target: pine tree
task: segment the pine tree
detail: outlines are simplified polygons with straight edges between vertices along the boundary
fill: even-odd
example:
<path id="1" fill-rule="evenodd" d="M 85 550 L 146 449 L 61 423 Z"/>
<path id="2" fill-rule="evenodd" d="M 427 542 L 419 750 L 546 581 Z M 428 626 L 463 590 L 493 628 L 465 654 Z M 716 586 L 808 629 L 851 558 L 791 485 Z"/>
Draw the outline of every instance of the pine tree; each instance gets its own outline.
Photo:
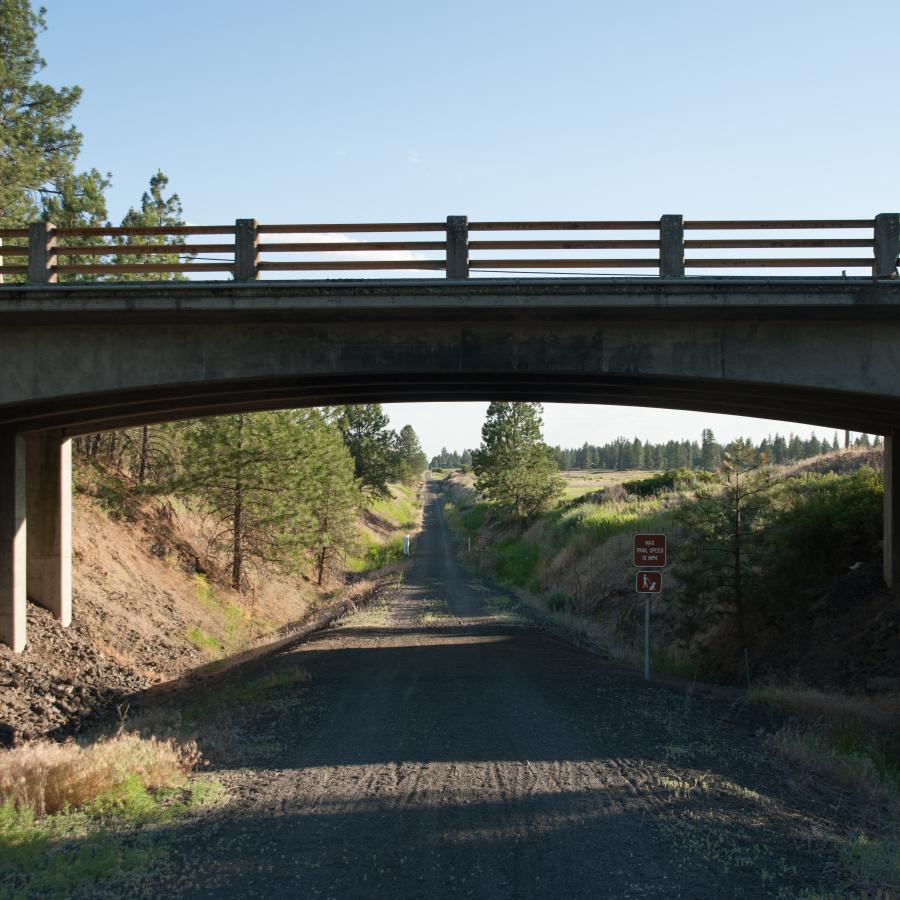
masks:
<path id="1" fill-rule="evenodd" d="M 77 86 L 56 88 L 35 80 L 46 64 L 37 50 L 37 34 L 46 28 L 43 8 L 35 12 L 28 0 L 0 0 L 0 222 L 4 227 L 19 226 L 53 215 L 61 226 L 106 217 L 103 189 L 108 183 L 96 170 L 76 174 L 75 164 L 83 137 L 69 120 L 81 97 L 81 89 Z"/>
<path id="2" fill-rule="evenodd" d="M 296 503 L 291 487 L 289 462 L 297 456 L 288 413 L 262 413 L 253 415 L 240 414 L 199 420 L 187 435 L 180 488 L 201 499 L 209 527 L 209 549 L 212 556 L 224 555 L 229 562 L 231 586 L 237 591 L 244 587 L 247 563 L 283 562 L 293 556 L 302 544 L 302 535 L 309 527 L 306 508 Z"/>
<path id="3" fill-rule="evenodd" d="M 354 459 L 355 475 L 363 488 L 376 496 L 386 496 L 389 492 L 387 485 L 391 479 L 397 477 L 398 461 L 397 434 L 387 427 L 389 421 L 380 404 L 345 405 L 337 421 L 346 445 Z"/>
<path id="4" fill-rule="evenodd" d="M 412 482 L 419 478 L 426 467 L 427 460 L 415 431 L 411 425 L 406 425 L 401 430 L 398 438 L 397 447 L 399 471 L 399 477 L 406 482 Z"/>
<path id="5" fill-rule="evenodd" d="M 298 528 L 298 543 L 312 550 L 317 584 L 322 585 L 326 570 L 356 547 L 355 517 L 363 501 L 354 475 L 354 461 L 338 429 L 327 422 L 317 409 L 295 412 L 295 452 L 290 469 L 291 493 L 295 504 L 305 509 L 293 516 L 293 525 Z"/>
<path id="6" fill-rule="evenodd" d="M 184 225 L 183 210 L 179 195 L 175 193 L 164 196 L 170 179 L 159 169 L 149 180 L 149 189 L 142 194 L 140 208 L 131 207 L 122 219 L 121 226 L 129 228 L 154 228 L 179 226 Z M 165 245 L 183 243 L 183 237 L 170 235 L 139 234 L 126 236 L 116 241 L 117 246 L 126 247 L 130 244 L 159 246 L 159 250 L 148 254 L 116 253 L 114 262 L 126 264 L 150 263 L 157 264 L 179 264 L 183 260 L 177 253 L 163 253 Z M 167 281 L 187 279 L 185 274 L 175 271 L 162 271 L 117 275 L 117 280 Z"/>
<path id="7" fill-rule="evenodd" d="M 684 584 L 683 601 L 695 617 L 705 615 L 701 606 L 711 599 L 721 604 L 724 614 L 731 616 L 742 651 L 748 651 L 748 639 L 746 600 L 748 575 L 753 569 L 752 555 L 758 544 L 757 521 L 765 509 L 771 481 L 763 468 L 766 462 L 749 443 L 738 438 L 724 456 L 720 469 L 722 482 L 699 488 L 695 503 L 683 506 L 679 515 L 687 528 L 680 551 L 682 563 L 680 574 Z"/>
<path id="8" fill-rule="evenodd" d="M 702 433 L 701 444 L 700 467 L 708 471 L 711 471 L 718 467 L 722 457 L 722 448 L 715 440 L 714 434 L 711 429 L 704 429 Z"/>
<path id="9" fill-rule="evenodd" d="M 511 516 L 520 520 L 526 520 L 540 513 L 562 494 L 564 482 L 559 475 L 552 453 L 541 437 L 542 407 L 539 403 L 510 402 L 491 402 L 482 431 L 482 444 L 472 455 L 477 490 Z"/>

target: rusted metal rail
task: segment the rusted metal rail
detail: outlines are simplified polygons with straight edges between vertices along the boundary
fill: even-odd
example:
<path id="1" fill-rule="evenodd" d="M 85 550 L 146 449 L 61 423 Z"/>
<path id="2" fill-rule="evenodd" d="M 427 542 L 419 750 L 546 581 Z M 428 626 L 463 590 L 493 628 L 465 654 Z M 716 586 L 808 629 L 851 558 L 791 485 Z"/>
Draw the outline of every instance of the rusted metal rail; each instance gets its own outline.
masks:
<path id="1" fill-rule="evenodd" d="M 66 280 L 156 280 L 196 273 L 224 273 L 239 281 L 254 281 L 267 272 L 315 272 L 416 270 L 440 272 L 454 279 L 501 270 L 510 274 L 559 270 L 564 274 L 601 274 L 613 270 L 680 278 L 691 270 L 742 269 L 765 275 L 767 270 L 801 269 L 816 272 L 859 270 L 876 278 L 896 278 L 900 252 L 900 214 L 890 212 L 867 219 L 684 220 L 681 215 L 664 215 L 658 220 L 470 221 L 464 216 L 450 216 L 443 222 L 261 224 L 251 219 L 237 219 L 233 225 L 189 225 L 169 227 L 101 227 L 57 228 L 41 221 L 26 228 L 0 228 L 0 283 L 54 283 L 61 275 Z M 442 237 L 422 240 L 423 235 L 438 232 Z M 227 240 L 209 241 L 211 235 L 229 236 Z M 535 236 L 515 237 L 520 232 L 539 233 Z M 635 238 L 620 233 L 644 232 Z M 842 250 L 840 256 L 823 251 Z"/>

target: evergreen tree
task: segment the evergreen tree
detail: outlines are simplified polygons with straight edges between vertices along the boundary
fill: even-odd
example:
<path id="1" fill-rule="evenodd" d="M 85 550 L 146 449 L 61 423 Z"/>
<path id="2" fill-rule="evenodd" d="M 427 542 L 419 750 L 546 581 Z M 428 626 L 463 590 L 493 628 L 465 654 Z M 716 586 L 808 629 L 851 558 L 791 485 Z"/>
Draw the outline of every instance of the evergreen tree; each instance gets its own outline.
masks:
<path id="1" fill-rule="evenodd" d="M 133 229 L 169 227 L 184 225 L 183 210 L 179 195 L 175 193 L 164 196 L 170 179 L 159 169 L 149 180 L 149 189 L 142 194 L 140 208 L 131 207 L 122 219 L 121 226 Z M 176 253 L 167 254 L 162 251 L 167 244 L 178 244 L 184 242 L 181 236 L 151 234 L 126 235 L 115 243 L 122 248 L 131 245 L 148 245 L 161 248 L 150 253 L 142 254 L 118 252 L 115 256 L 115 262 L 123 264 L 179 264 L 183 259 Z M 115 280 L 167 281 L 187 279 L 184 274 L 176 271 L 142 272 L 129 275 L 117 275 Z"/>
<path id="2" fill-rule="evenodd" d="M 225 555 L 228 560 L 232 587 L 237 591 L 244 587 L 247 563 L 282 562 L 291 557 L 302 543 L 302 535 L 309 527 L 306 508 L 297 502 L 291 487 L 289 462 L 297 455 L 287 413 L 262 413 L 254 415 L 239 414 L 200 420 L 188 431 L 180 487 L 201 499 L 210 527 L 209 549 L 212 556 Z"/>
<path id="3" fill-rule="evenodd" d="M 700 459 L 700 467 L 708 471 L 711 471 L 717 468 L 722 458 L 722 448 L 715 440 L 714 434 L 711 429 L 704 429 L 702 433 Z"/>
<path id="4" fill-rule="evenodd" d="M 398 449 L 399 475 L 402 480 L 408 482 L 414 481 L 419 478 L 426 467 L 427 460 L 415 431 L 411 425 L 406 425 L 401 429 L 397 443 Z"/>
<path id="5" fill-rule="evenodd" d="M 295 453 L 289 463 L 289 478 L 294 502 L 301 508 L 289 524 L 297 528 L 298 544 L 309 547 L 313 555 L 317 584 L 322 585 L 326 570 L 356 547 L 355 517 L 363 501 L 354 475 L 354 461 L 337 428 L 329 424 L 317 410 L 305 410 L 295 413 L 294 443 Z"/>
<path id="6" fill-rule="evenodd" d="M 472 455 L 477 490 L 514 518 L 526 520 L 540 513 L 562 494 L 564 483 L 558 472 L 552 453 L 541 437 L 542 407 L 540 403 L 509 402 L 491 402 L 482 431 L 482 444 Z"/>
<path id="7" fill-rule="evenodd" d="M 748 647 L 746 599 L 748 575 L 753 572 L 753 555 L 759 544 L 759 531 L 755 527 L 766 503 L 771 481 L 761 467 L 765 464 L 751 444 L 739 439 L 724 456 L 721 466 L 721 483 L 699 488 L 695 503 L 683 506 L 679 515 L 686 526 L 686 535 L 681 547 L 682 568 L 680 574 L 686 589 L 681 596 L 694 618 L 695 627 L 699 627 L 698 619 L 706 615 L 702 606 L 711 599 L 719 603 L 722 614 L 731 616 L 741 648 L 746 651 Z"/>
<path id="8" fill-rule="evenodd" d="M 82 94 L 78 86 L 56 88 L 38 81 L 37 77 L 46 64 L 37 51 L 36 36 L 46 28 L 43 8 L 35 12 L 28 0 L 0 0 L 0 224 L 7 228 L 54 215 L 59 225 L 71 225 L 86 221 L 90 223 L 106 216 L 103 192 L 108 182 L 95 170 L 76 174 L 75 163 L 83 137 L 69 120 Z"/>
<path id="9" fill-rule="evenodd" d="M 389 420 L 379 403 L 344 406 L 337 421 L 345 443 L 354 460 L 356 478 L 360 481 L 362 488 L 377 496 L 388 496 L 388 481 L 397 476 L 398 460 L 397 434 L 387 427 Z"/>

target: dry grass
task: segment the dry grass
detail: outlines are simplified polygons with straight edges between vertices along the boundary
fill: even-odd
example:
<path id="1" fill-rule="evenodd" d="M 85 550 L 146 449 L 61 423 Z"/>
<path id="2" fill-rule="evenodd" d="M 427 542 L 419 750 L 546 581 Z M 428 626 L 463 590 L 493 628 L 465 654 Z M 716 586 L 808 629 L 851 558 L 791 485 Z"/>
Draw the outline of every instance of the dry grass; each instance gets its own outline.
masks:
<path id="1" fill-rule="evenodd" d="M 773 685 L 752 690 L 750 697 L 751 701 L 777 710 L 801 716 L 809 720 L 826 722 L 831 725 L 847 725 L 862 726 L 887 731 L 900 729 L 900 696 L 893 694 L 873 697 L 816 690 L 805 686 L 785 685 Z"/>
<path id="2" fill-rule="evenodd" d="M 70 741 L 61 745 L 48 741 L 38 741 L 13 749 L 0 756 L 0 803 L 12 803 L 17 809 L 31 809 L 38 817 L 80 807 L 113 790 L 129 779 L 138 779 L 144 788 L 152 790 L 177 786 L 200 761 L 200 754 L 195 743 L 180 745 L 176 741 L 142 737 L 133 733 L 122 733 L 85 747 Z"/>
<path id="3" fill-rule="evenodd" d="M 814 774 L 854 794 L 870 804 L 893 805 L 895 814 L 900 811 L 896 790 L 883 776 L 875 762 L 870 756 L 860 752 L 847 752 L 835 747 L 825 734 L 789 726 L 765 737 L 767 746 L 779 756 L 803 771 Z"/>

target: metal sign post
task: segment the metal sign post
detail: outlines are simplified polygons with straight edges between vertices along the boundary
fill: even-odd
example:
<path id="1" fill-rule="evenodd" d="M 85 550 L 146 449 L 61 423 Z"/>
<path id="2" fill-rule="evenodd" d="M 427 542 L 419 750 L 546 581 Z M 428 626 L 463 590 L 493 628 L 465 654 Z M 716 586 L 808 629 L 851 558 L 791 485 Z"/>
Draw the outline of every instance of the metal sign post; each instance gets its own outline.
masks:
<path id="1" fill-rule="evenodd" d="M 644 678 L 649 681 L 652 677 L 651 662 L 651 595 L 661 593 L 662 587 L 662 571 L 642 571 L 637 573 L 635 586 L 638 593 L 644 594 L 644 610 L 645 614 L 644 629 Z"/>
<path id="2" fill-rule="evenodd" d="M 635 587 L 637 592 L 644 595 L 644 676 L 647 681 L 652 680 L 651 661 L 651 595 L 662 593 L 662 568 L 666 566 L 667 556 L 666 536 L 662 534 L 634 534 L 633 562 L 636 567 L 652 569 L 649 571 L 640 571 L 636 572 Z"/>

